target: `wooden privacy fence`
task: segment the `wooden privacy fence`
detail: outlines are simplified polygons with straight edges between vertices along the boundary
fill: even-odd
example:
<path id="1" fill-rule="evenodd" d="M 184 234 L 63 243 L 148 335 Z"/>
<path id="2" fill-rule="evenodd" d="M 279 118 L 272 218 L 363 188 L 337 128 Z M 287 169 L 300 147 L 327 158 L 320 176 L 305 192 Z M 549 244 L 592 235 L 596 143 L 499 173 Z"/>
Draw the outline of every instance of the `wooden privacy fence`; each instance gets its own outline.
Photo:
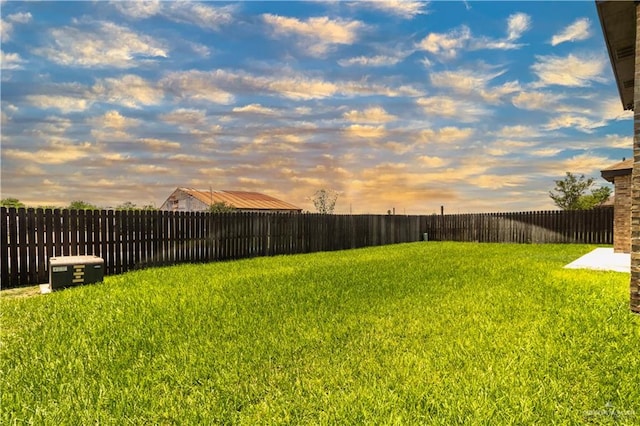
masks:
<path id="1" fill-rule="evenodd" d="M 105 260 L 105 274 L 111 275 L 142 267 L 168 265 L 187 262 L 202 262 L 252 257 L 327 251 L 415 241 L 422 237 L 418 216 L 338 215 L 275 213 L 221 213 L 144 211 L 9 209 L 0 207 L 0 262 L 2 287 L 7 288 L 48 282 L 48 257 L 78 255 L 97 255 Z"/>
<path id="2" fill-rule="evenodd" d="M 479 214 L 435 215 L 427 217 L 426 224 L 430 239 L 441 241 L 467 241 L 513 243 L 568 243 L 613 244 L 613 206 L 590 210 L 558 211 L 543 211 Z"/>
<path id="3" fill-rule="evenodd" d="M 344 215 L 249 213 L 220 213 L 143 211 L 19 209 L 1 207 L 0 212 L 0 287 L 8 288 L 48 282 L 48 257 L 74 255 L 97 255 L 105 260 L 105 274 L 111 275 L 142 267 L 168 265 L 187 262 L 202 262 L 253 257 L 326 251 L 418 241 L 427 234 L 428 240 L 531 243 L 582 243 L 611 244 L 613 237 L 613 209 L 572 212 L 558 211 L 511 213 L 414 216 L 394 215 Z"/>

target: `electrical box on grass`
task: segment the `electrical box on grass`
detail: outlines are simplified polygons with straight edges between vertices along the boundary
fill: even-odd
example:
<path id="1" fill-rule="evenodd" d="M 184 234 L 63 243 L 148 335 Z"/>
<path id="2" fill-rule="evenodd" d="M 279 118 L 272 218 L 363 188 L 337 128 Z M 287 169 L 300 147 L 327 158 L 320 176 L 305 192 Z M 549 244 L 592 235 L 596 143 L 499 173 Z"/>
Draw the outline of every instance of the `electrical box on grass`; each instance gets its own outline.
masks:
<path id="1" fill-rule="evenodd" d="M 104 278 L 104 260 L 96 256 L 61 256 L 59 257 L 51 257 L 49 260 L 49 285 L 51 291 L 64 288 L 93 283 L 102 282 Z"/>

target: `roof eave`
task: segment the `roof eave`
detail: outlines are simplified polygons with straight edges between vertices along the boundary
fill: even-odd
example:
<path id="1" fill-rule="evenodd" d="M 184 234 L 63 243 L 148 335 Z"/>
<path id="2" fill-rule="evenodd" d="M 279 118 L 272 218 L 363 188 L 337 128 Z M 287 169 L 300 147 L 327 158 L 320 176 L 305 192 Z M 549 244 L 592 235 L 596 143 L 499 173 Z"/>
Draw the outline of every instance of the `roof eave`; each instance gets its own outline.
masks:
<path id="1" fill-rule="evenodd" d="M 601 177 L 611 183 L 615 183 L 615 177 L 629 175 L 632 173 L 632 169 L 619 169 L 615 170 L 605 170 L 601 171 Z"/>
<path id="2" fill-rule="evenodd" d="M 634 90 L 633 83 L 629 86 L 629 81 L 633 82 L 635 62 L 635 54 L 625 59 L 620 59 L 615 52 L 621 51 L 621 47 L 627 47 L 628 41 L 631 40 L 634 53 L 635 51 L 635 33 L 636 29 L 635 14 L 635 2 L 601 1 L 596 1 L 598 15 L 609 57 L 612 66 L 622 105 L 625 110 L 633 110 L 634 106 Z M 608 24 L 609 18 L 613 20 L 617 18 L 622 19 L 624 31 L 622 31 L 623 37 L 620 37 L 620 20 L 616 20 L 616 25 Z M 618 37 L 613 37 L 614 33 Z M 622 40 L 626 41 L 621 44 Z"/>

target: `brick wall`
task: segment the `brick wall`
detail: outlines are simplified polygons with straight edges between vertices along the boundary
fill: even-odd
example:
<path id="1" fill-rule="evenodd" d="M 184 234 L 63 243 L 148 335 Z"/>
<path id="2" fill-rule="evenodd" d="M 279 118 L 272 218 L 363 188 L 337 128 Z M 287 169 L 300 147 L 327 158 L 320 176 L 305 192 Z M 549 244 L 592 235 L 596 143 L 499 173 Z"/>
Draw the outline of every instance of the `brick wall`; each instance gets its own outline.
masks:
<path id="1" fill-rule="evenodd" d="M 630 294 L 630 308 L 632 312 L 640 313 L 640 9 L 640 3 L 636 3 L 636 37 L 634 78 L 635 82 L 634 87 L 634 138 L 633 142 L 634 160 L 634 164 L 632 174 L 632 201 L 631 218 L 632 236 Z"/>
<path id="2" fill-rule="evenodd" d="M 619 253 L 631 253 L 631 199 L 631 174 L 628 175 L 616 176 L 614 186 L 615 184 L 614 240 L 614 252 Z"/>

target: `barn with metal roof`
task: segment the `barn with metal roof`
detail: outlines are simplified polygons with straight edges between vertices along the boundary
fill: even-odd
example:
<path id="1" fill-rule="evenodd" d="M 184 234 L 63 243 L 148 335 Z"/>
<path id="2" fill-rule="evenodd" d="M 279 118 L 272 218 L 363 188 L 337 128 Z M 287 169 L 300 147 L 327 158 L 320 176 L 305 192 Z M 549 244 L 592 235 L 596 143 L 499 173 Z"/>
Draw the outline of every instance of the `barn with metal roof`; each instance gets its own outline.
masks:
<path id="1" fill-rule="evenodd" d="M 216 203 L 223 203 L 234 208 L 240 212 L 271 212 L 300 213 L 302 209 L 294 205 L 267 195 L 257 192 L 218 190 L 202 190 L 190 188 L 180 187 L 173 192 L 161 206 L 159 210 L 168 211 L 205 211 L 209 210 L 210 206 Z"/>

